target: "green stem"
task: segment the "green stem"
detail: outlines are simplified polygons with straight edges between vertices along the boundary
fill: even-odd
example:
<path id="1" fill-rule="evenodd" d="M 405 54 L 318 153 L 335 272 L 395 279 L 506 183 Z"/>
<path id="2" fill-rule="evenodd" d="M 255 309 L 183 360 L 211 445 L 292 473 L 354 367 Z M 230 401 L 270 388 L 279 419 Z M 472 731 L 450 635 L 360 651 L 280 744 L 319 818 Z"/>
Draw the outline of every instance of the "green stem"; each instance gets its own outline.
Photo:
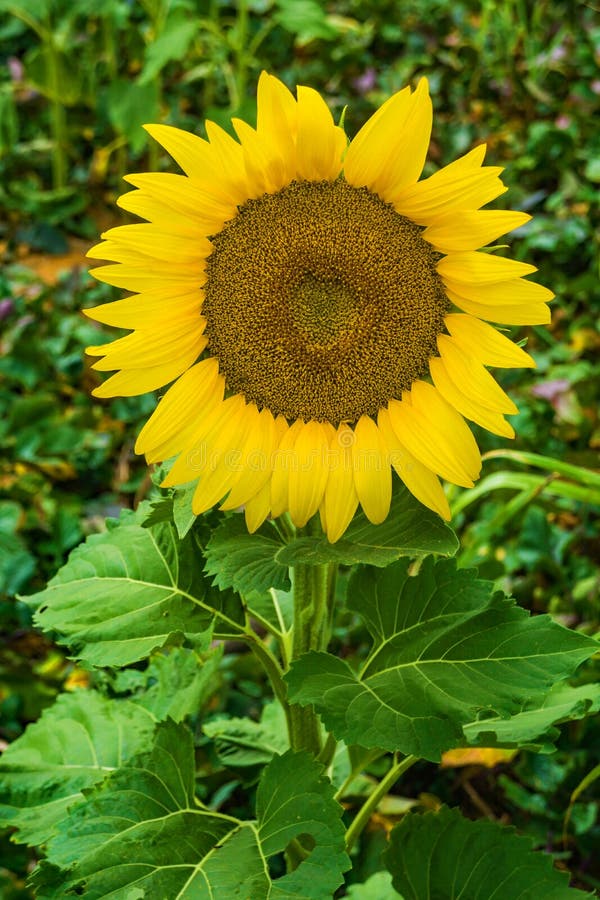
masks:
<path id="1" fill-rule="evenodd" d="M 366 800 L 346 832 L 346 850 L 349 852 L 367 824 L 379 803 L 383 799 L 400 776 L 417 761 L 418 757 L 409 755 L 393 765 L 390 770 Z"/>
<path id="2" fill-rule="evenodd" d="M 325 743 L 319 756 L 319 760 L 327 769 L 333 761 L 337 747 L 337 741 L 333 735 L 334 734 L 329 734 Z"/>
<path id="3" fill-rule="evenodd" d="M 361 771 L 362 771 L 372 762 L 384 755 L 384 751 L 376 749 L 366 751 L 361 757 L 359 762 L 352 765 L 350 772 L 335 794 L 335 799 L 341 802 L 351 784 Z"/>
<path id="4" fill-rule="evenodd" d="M 238 0 L 237 15 L 236 54 L 235 64 L 236 80 L 237 102 L 238 109 L 243 103 L 246 96 L 248 61 L 247 55 L 248 33 L 248 4 L 247 0 Z"/>
<path id="5" fill-rule="evenodd" d="M 294 591 L 294 621 L 292 655 L 292 661 L 309 651 L 325 649 L 329 640 L 328 605 L 328 567 L 324 565 L 311 565 L 299 564 L 294 569 L 293 575 Z M 294 704 L 290 706 L 291 720 L 291 744 L 294 749 L 305 749 L 317 756 L 321 753 L 321 734 L 320 723 L 312 705 L 303 707 Z"/>
<path id="6" fill-rule="evenodd" d="M 248 632 L 245 637 L 252 651 L 262 665 L 268 677 L 275 696 L 283 708 L 286 718 L 288 733 L 291 733 L 292 728 L 290 710 L 290 706 L 287 701 L 286 694 L 286 687 L 283 681 L 282 675 L 282 671 L 275 657 L 259 637 L 252 632 Z"/>

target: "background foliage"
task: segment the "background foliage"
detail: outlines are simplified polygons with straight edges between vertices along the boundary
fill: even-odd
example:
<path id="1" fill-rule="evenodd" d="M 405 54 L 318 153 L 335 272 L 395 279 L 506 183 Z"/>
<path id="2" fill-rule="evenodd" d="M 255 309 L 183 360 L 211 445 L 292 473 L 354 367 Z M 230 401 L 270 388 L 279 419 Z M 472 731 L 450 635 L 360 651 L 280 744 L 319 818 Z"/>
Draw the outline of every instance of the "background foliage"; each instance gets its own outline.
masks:
<path id="1" fill-rule="evenodd" d="M 578 632 L 597 633 L 600 604 L 598 513 L 600 489 L 588 469 L 597 468 L 600 428 L 598 408 L 600 140 L 594 120 L 600 94 L 600 26 L 591 6 L 569 0 L 542 0 L 535 4 L 432 0 L 315 3 L 311 0 L 257 0 L 237 3 L 183 1 L 0 0 L 0 246 L 5 260 L 0 279 L 0 610 L 0 737 L 7 745 L 63 691 L 62 704 L 77 704 L 77 686 L 90 685 L 128 702 L 141 696 L 159 722 L 168 715 L 178 721 L 202 703 L 208 718 L 252 716 L 269 746 L 269 695 L 252 656 L 233 646 L 209 685 L 186 678 L 186 661 L 135 663 L 108 685 L 32 629 L 28 608 L 14 597 L 41 589 L 85 536 L 104 530 L 104 519 L 157 493 L 145 466 L 131 451 L 136 433 L 156 402 L 152 396 L 99 403 L 88 396 L 97 379 L 82 356 L 85 345 L 98 343 L 98 330 L 78 310 L 113 297 L 113 291 L 87 277 L 83 255 L 102 229 L 127 219 L 114 204 L 124 172 L 169 166 L 140 125 L 161 120 L 201 133 L 205 116 L 226 125 L 231 114 L 253 119 L 255 77 L 265 67 L 291 85 L 307 82 L 325 94 L 336 116 L 347 106 L 346 127 L 351 134 L 389 93 L 427 74 L 436 112 L 428 173 L 485 139 L 490 163 L 504 165 L 509 194 L 499 200 L 536 216 L 510 240 L 516 255 L 540 266 L 539 280 L 556 291 L 552 327 L 522 329 L 538 370 L 501 372 L 503 383 L 519 405 L 513 458 L 506 454 L 506 442 L 480 431 L 480 444 L 489 454 L 480 486 L 451 496 L 462 541 L 458 563 L 473 565 L 534 613 L 546 612 Z M 407 808 L 436 809 L 442 801 L 461 808 L 467 816 L 510 822 L 569 870 L 577 887 L 598 889 L 598 780 L 582 781 L 599 764 L 600 727 L 593 719 L 563 727 L 552 755 L 471 752 L 416 766 L 373 819 L 352 872 L 360 881 L 376 870 L 386 833 Z M 243 785 L 252 784 L 257 758 L 244 755 L 242 735 L 215 727 L 197 735 L 197 755 L 212 808 L 245 818 Z M 0 849 L 0 891 L 9 899 L 32 896 L 23 882 L 35 859 L 6 838 Z M 343 659 L 367 655 L 369 633 L 351 608 L 337 622 L 334 650 Z M 168 709 L 164 685 L 175 678 L 183 709 Z M 580 676 L 582 688 L 598 674 L 592 662 Z M 372 761 L 370 774 L 381 776 L 389 762 Z M 75 789 L 93 785 L 91 773 Z M 560 462 L 543 462 L 531 452 Z"/>

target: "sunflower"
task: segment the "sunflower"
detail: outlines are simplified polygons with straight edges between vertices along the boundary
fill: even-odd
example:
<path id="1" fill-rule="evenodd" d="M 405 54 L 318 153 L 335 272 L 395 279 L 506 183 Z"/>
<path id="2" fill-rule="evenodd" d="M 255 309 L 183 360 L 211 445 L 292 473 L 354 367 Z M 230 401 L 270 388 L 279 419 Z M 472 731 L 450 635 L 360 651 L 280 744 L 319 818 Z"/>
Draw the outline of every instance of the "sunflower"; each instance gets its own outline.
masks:
<path id="1" fill-rule="evenodd" d="M 119 199 L 121 206 L 145 222 L 110 229 L 89 255 L 113 263 L 94 270 L 95 278 L 135 295 L 85 312 L 99 322 L 133 331 L 111 343 L 89 348 L 99 370 L 119 370 L 93 392 L 100 397 L 141 394 L 171 384 L 138 437 L 135 449 L 152 463 L 176 457 L 164 484 L 170 486 L 197 481 L 192 508 L 197 515 L 219 503 L 225 511 L 243 507 L 249 531 L 287 511 L 296 527 L 303 527 L 318 511 L 329 541 L 340 539 L 360 504 L 371 523 L 381 523 L 389 513 L 393 469 L 418 500 L 448 520 L 449 508 L 439 477 L 461 486 L 472 486 L 480 471 L 481 455 L 465 418 L 505 438 L 515 435 L 505 416 L 518 410 L 485 367 L 534 366 L 530 356 L 487 322 L 512 325 L 547 323 L 550 290 L 525 279 L 535 267 L 479 249 L 530 219 L 525 213 L 480 209 L 505 191 L 499 168 L 483 166 L 485 146 L 479 146 L 427 178 L 420 180 L 431 133 L 432 111 L 426 79 L 395 94 L 378 109 L 349 144 L 318 92 L 299 85 L 296 99 L 278 79 L 263 72 L 258 83 L 257 128 L 233 119 L 238 141 L 212 122 L 206 122 L 207 140 L 166 125 L 146 126 L 186 174 L 138 174 L 126 178 L 136 188 Z"/>

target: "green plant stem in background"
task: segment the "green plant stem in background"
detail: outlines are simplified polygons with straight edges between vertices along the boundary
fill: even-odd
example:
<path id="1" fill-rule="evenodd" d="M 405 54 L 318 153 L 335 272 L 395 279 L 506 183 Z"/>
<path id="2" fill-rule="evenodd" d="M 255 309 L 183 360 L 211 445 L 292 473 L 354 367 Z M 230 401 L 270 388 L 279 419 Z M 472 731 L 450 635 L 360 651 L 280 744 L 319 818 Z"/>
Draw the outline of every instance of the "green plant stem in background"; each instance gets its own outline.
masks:
<path id="1" fill-rule="evenodd" d="M 600 474 L 590 469 L 565 462 L 561 460 L 535 453 L 502 449 L 488 452 L 482 456 L 484 461 L 491 459 L 507 459 L 524 465 L 528 465 L 567 477 L 584 486 L 600 488 Z"/>
<path id="2" fill-rule="evenodd" d="M 51 115 L 53 187 L 58 190 L 66 185 L 66 159 L 65 155 L 66 141 L 66 124 L 65 109 L 59 94 L 58 60 L 56 50 L 52 41 L 46 43 L 47 61 L 47 81 L 51 92 L 50 109 Z"/>
<path id="3" fill-rule="evenodd" d="M 237 93 L 236 106 L 240 106 L 247 94 L 248 64 L 247 46 L 248 42 L 248 5 L 247 0 L 239 0 L 237 7 L 236 38 L 236 52 L 234 69 Z"/>
<path id="4" fill-rule="evenodd" d="M 346 850 L 350 851 L 382 799 L 388 794 L 390 789 L 402 774 L 418 761 L 417 757 L 409 755 L 396 762 L 367 799 L 346 832 Z"/>
<path id="5" fill-rule="evenodd" d="M 301 564 L 294 567 L 293 574 L 294 602 L 294 622 L 292 656 L 292 661 L 311 650 L 321 650 L 326 648 L 329 638 L 329 618 L 328 603 L 329 567 L 325 565 L 307 565 Z M 291 719 L 291 743 L 293 748 L 308 750 L 318 757 L 321 751 L 320 724 L 312 706 L 301 707 L 294 704 L 290 707 Z"/>

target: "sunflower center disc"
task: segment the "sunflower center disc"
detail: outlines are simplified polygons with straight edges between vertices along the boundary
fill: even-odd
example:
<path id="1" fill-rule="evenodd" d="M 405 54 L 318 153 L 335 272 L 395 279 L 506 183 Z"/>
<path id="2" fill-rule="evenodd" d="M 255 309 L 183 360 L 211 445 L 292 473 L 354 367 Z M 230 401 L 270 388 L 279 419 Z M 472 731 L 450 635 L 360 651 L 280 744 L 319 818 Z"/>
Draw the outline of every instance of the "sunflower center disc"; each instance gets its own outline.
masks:
<path id="1" fill-rule="evenodd" d="M 435 265 L 440 257 L 421 235 L 422 230 L 366 188 L 355 188 L 340 180 L 333 182 L 293 182 L 278 193 L 247 201 L 232 220 L 212 240 L 214 249 L 207 262 L 207 278 L 202 313 L 207 319 L 208 352 L 218 359 L 228 390 L 290 419 L 355 422 L 363 414 L 374 414 L 428 371 L 428 359 L 437 353 L 436 340 L 450 306 Z"/>

